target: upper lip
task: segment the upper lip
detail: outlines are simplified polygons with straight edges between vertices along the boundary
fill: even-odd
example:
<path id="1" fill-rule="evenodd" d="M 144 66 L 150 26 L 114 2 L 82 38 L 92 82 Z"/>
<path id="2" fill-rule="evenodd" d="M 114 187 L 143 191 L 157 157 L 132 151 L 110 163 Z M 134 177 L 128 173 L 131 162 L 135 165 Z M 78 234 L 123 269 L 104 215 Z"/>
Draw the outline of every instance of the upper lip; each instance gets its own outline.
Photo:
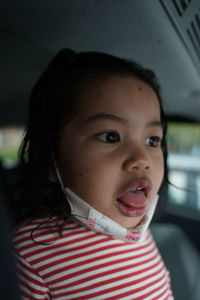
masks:
<path id="1" fill-rule="evenodd" d="M 146 179 L 138 179 L 134 180 L 129 184 L 128 184 L 124 190 L 119 196 L 118 198 L 122 197 L 124 195 L 129 192 L 136 191 L 136 189 L 142 189 L 144 193 L 145 197 L 147 197 L 149 192 L 150 192 L 152 188 L 152 184 L 150 180 L 145 178 Z"/>

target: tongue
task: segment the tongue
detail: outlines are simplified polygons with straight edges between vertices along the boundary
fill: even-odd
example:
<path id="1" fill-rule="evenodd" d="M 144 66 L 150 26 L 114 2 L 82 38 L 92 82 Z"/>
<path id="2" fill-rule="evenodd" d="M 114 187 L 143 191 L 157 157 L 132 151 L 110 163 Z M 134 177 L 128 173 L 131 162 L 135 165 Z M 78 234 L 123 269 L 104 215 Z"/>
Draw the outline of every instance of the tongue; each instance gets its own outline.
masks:
<path id="1" fill-rule="evenodd" d="M 118 202 L 119 201 L 128 206 L 133 207 L 143 207 L 145 206 L 146 198 L 143 191 L 136 191 L 134 192 L 129 192 L 118 198 Z"/>

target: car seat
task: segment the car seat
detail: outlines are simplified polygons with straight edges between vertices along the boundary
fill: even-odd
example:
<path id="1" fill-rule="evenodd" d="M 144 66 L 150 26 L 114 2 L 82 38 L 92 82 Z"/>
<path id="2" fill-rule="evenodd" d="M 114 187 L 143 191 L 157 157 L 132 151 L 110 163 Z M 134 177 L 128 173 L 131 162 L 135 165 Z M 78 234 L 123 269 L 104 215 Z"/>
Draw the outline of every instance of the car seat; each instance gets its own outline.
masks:
<path id="1" fill-rule="evenodd" d="M 155 240 L 167 267 L 170 272 L 171 278 L 171 284 L 174 296 L 176 300 L 200 300 L 200 256 L 197 250 L 190 240 L 181 228 L 176 225 L 164 223 L 153 223 L 151 226 L 151 230 L 154 236 Z"/>

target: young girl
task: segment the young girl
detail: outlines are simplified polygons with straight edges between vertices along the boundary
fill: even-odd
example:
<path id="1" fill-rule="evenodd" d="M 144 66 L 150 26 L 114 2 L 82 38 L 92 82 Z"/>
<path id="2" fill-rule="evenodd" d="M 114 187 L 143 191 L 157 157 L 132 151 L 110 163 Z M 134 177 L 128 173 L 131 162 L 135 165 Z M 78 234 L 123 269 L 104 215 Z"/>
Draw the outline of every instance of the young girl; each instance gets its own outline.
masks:
<path id="1" fill-rule="evenodd" d="M 52 61 L 33 89 L 30 101 L 28 124 L 21 151 L 21 166 L 23 172 L 21 194 L 21 201 L 16 212 L 19 221 L 23 221 L 16 231 L 14 240 L 17 257 L 17 262 L 22 294 L 24 299 L 135 299 L 139 300 L 158 299 L 173 299 L 169 281 L 169 276 L 148 228 L 157 203 L 157 195 L 166 176 L 166 145 L 165 141 L 166 127 L 158 86 L 154 73 L 135 63 L 101 53 L 89 52 L 76 54 L 73 50 L 64 49 Z"/>

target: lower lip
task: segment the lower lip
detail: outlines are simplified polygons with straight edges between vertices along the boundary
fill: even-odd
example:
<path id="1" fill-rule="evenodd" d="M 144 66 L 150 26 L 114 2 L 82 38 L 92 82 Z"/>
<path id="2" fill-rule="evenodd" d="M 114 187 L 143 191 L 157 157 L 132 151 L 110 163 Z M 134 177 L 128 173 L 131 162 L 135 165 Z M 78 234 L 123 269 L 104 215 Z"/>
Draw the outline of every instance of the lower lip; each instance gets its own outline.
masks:
<path id="1" fill-rule="evenodd" d="M 130 207 L 126 205 L 122 202 L 118 200 L 116 201 L 116 205 L 120 212 L 121 213 L 126 216 L 131 217 L 138 217 L 142 216 L 145 212 L 145 206 L 141 207 Z"/>

